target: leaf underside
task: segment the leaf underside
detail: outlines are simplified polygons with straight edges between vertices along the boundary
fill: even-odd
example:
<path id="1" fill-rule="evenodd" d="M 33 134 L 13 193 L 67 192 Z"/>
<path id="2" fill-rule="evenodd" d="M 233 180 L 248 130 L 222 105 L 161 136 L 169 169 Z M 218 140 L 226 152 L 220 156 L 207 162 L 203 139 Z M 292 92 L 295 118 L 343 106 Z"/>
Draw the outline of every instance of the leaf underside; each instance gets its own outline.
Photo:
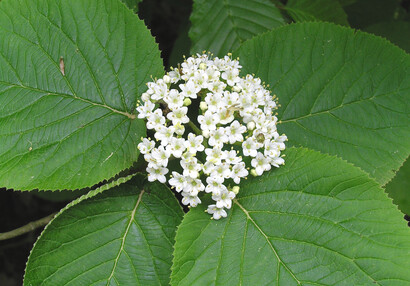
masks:
<path id="1" fill-rule="evenodd" d="M 381 184 L 387 183 L 408 156 L 410 149 L 410 132 L 410 118 L 408 114 L 410 107 L 410 55 L 383 39 L 369 34 L 326 23 L 299 23 L 280 28 L 244 43 L 233 55 L 240 58 L 243 75 L 253 73 L 267 83 L 272 93 L 277 95 L 280 106 L 278 110 L 278 117 L 282 122 L 278 128 L 288 136 L 289 145 L 302 146 L 339 156 L 361 168 L 367 172 Z"/>
<path id="2" fill-rule="evenodd" d="M 181 221 L 183 212 L 172 192 L 163 185 L 157 183 L 146 186 L 142 189 L 129 182 L 120 186 L 107 191 L 93 198 L 81 202 L 61 212 L 46 228 L 35 245 L 29 258 L 23 285 L 164 285 L 168 284 L 169 280 L 173 246 L 176 227 Z"/>
<path id="3" fill-rule="evenodd" d="M 270 0 L 194 0 L 193 11 L 190 18 L 192 25 L 189 32 L 189 36 L 192 42 L 191 53 L 199 53 L 205 50 L 214 53 L 215 56 L 223 56 L 227 53 L 235 49 L 244 41 L 256 35 L 280 26 L 284 24 L 285 22 L 280 12 Z"/>
<path id="4" fill-rule="evenodd" d="M 74 0 L 70 1 L 54 0 L 9 0 L 0 2 L 0 186 L 22 190 L 39 189 L 73 189 L 89 187 L 101 181 L 112 177 L 133 164 L 138 158 L 137 144 L 145 133 L 144 122 L 135 118 L 135 102 L 146 88 L 145 83 L 152 76 L 159 76 L 164 72 L 157 45 L 142 21 L 120 2 L 116 0 L 92 1 Z"/>
<path id="5" fill-rule="evenodd" d="M 247 180 L 242 184 L 240 192 L 226 218 L 218 221 L 211 220 L 209 215 L 204 212 L 206 202 L 199 207 L 191 209 L 185 216 L 177 232 L 171 285 L 408 285 L 410 281 L 410 239 L 410 231 L 400 213 L 376 182 L 371 179 L 362 171 L 338 158 L 310 150 L 299 148 L 292 148 L 286 151 L 286 165 L 263 176 Z"/>

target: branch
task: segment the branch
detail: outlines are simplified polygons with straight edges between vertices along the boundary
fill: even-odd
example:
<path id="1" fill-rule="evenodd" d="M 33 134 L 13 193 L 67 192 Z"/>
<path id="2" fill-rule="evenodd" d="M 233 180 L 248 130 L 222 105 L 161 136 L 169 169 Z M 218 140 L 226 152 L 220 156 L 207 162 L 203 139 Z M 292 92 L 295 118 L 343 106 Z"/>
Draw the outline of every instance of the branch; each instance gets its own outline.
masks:
<path id="1" fill-rule="evenodd" d="M 0 233 L 0 241 L 10 239 L 24 234 L 29 232 L 46 225 L 51 221 L 57 213 L 54 213 L 46 217 L 40 219 L 36 221 L 31 222 L 21 227 L 8 232 L 2 233 Z"/>

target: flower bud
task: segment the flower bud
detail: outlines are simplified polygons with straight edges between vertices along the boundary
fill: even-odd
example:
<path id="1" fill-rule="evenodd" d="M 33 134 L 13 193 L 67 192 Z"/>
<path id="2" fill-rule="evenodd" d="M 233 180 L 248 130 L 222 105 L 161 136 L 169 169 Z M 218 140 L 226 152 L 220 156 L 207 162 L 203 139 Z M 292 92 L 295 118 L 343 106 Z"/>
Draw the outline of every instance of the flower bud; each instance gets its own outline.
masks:
<path id="1" fill-rule="evenodd" d="M 167 75 L 164 75 L 163 80 L 166 84 L 169 84 L 171 82 L 171 78 Z"/>
<path id="2" fill-rule="evenodd" d="M 236 196 L 239 192 L 240 188 L 239 186 L 235 186 L 232 188 L 232 192 L 236 193 L 235 194 Z"/>
<path id="3" fill-rule="evenodd" d="M 255 169 L 251 169 L 250 174 L 255 177 L 258 176 Z"/>
<path id="4" fill-rule="evenodd" d="M 202 63 L 199 64 L 199 69 L 204 70 L 205 70 L 207 66 L 206 65 L 206 64 L 202 62 Z"/>
<path id="5" fill-rule="evenodd" d="M 206 102 L 202 101 L 200 102 L 200 106 L 199 106 L 202 111 L 208 110 L 207 109 L 208 107 Z"/>
<path id="6" fill-rule="evenodd" d="M 185 98 L 183 102 L 184 107 L 185 106 L 187 106 L 191 105 L 192 102 L 190 98 Z"/>
<path id="7" fill-rule="evenodd" d="M 202 134 L 205 138 L 208 138 L 210 134 L 208 130 L 204 130 L 203 129 Z"/>
<path id="8" fill-rule="evenodd" d="M 247 127 L 248 130 L 252 130 L 255 129 L 256 126 L 254 122 L 253 121 L 249 121 L 251 122 L 248 122 Z"/>

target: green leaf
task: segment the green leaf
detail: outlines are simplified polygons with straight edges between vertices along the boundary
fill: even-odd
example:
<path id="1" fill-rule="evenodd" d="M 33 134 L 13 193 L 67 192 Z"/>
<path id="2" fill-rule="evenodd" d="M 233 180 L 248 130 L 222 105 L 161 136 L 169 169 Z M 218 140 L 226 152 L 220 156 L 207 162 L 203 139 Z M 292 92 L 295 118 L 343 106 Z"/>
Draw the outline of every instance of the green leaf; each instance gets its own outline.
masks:
<path id="1" fill-rule="evenodd" d="M 181 221 L 183 212 L 171 191 L 164 186 L 158 183 L 147 185 L 142 188 L 129 183 L 120 186 L 105 192 L 91 199 L 85 200 L 61 212 L 46 228 L 36 243 L 29 258 L 26 270 L 24 285 L 132 285 L 165 285 L 169 283 L 170 270 L 172 259 L 172 252 L 176 227 Z"/>
<path id="2" fill-rule="evenodd" d="M 347 16 L 342 7 L 340 3 L 336 0 L 319 0 L 315 1 L 307 0 L 289 0 L 286 5 L 286 9 L 293 20 L 297 22 L 314 21 L 324 21 L 333 22 L 337 24 L 348 26 Z"/>
<path id="3" fill-rule="evenodd" d="M 395 19 L 396 14 L 399 10 L 400 6 L 400 0 L 358 0 L 353 3 L 344 7 L 345 10 L 348 16 L 348 20 L 352 27 L 359 28 L 363 28 L 372 24 L 384 21 L 390 21 Z"/>
<path id="4" fill-rule="evenodd" d="M 245 40 L 276 27 L 283 25 L 285 22 L 278 8 L 269 0 L 194 0 L 193 11 L 190 18 L 192 25 L 189 34 L 192 42 L 191 53 L 201 52 L 205 50 L 213 52 L 217 56 L 222 56 L 236 48 Z"/>
<path id="5" fill-rule="evenodd" d="M 385 186 L 385 189 L 388 194 L 393 200 L 394 203 L 398 205 L 399 209 L 404 213 L 410 216 L 410 162 L 409 157 L 399 170 L 395 177 Z"/>
<path id="6" fill-rule="evenodd" d="M 74 189 L 88 187 L 112 177 L 133 164 L 139 156 L 137 145 L 145 132 L 144 122 L 135 118 L 135 104 L 141 93 L 146 89 L 145 82 L 149 81 L 151 76 L 161 76 L 163 69 L 157 45 L 144 24 L 118 0 L 90 1 L 76 0 L 68 1 L 58 0 L 13 0 L 0 2 L 0 186 L 22 190 L 39 189 Z"/>
<path id="7" fill-rule="evenodd" d="M 410 53 L 410 22 L 402 21 L 395 21 L 391 22 L 384 22 L 375 24 L 367 27 L 362 30 L 380 36 L 384 37 L 393 43 L 397 45 L 408 53 Z"/>
<path id="8" fill-rule="evenodd" d="M 286 152 L 286 165 L 259 177 L 246 180 L 227 217 L 217 221 L 211 220 L 209 215 L 204 213 L 205 205 L 191 209 L 185 216 L 177 231 L 171 285 L 407 285 L 410 281 L 410 259 L 410 231 L 400 213 L 376 182 L 371 179 L 362 171 L 338 158 L 310 150 L 292 148 Z"/>
<path id="9" fill-rule="evenodd" d="M 408 114 L 410 107 L 410 56 L 384 39 L 365 33 L 327 23 L 300 23 L 280 28 L 244 43 L 234 55 L 240 57 L 240 62 L 243 67 L 242 74 L 254 73 L 269 85 L 272 93 L 278 95 L 279 104 L 278 117 L 282 122 L 278 128 L 288 136 L 289 145 L 303 146 L 341 157 L 366 171 L 380 183 L 385 184 L 393 177 L 395 172 L 409 155 L 410 149 L 410 141 L 403 138 L 410 138 L 410 118 Z"/>

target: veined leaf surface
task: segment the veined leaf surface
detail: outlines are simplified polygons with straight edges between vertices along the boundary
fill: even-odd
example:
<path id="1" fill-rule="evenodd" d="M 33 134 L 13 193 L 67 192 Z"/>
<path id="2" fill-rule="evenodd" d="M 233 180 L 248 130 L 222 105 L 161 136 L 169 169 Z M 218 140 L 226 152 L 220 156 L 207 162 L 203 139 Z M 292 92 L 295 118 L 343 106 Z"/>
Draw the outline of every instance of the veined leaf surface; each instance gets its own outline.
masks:
<path id="1" fill-rule="evenodd" d="M 29 258 L 24 281 L 24 285 L 152 285 L 165 285 L 169 283 L 170 270 L 172 259 L 172 253 L 176 228 L 181 221 L 183 212 L 172 192 L 163 185 L 156 183 L 137 188 L 131 181 L 89 199 L 81 201 L 62 211 L 46 228 L 35 245 Z"/>
<path id="2" fill-rule="evenodd" d="M 267 83 L 272 93 L 277 95 L 280 106 L 277 117 L 282 121 L 278 128 L 288 136 L 290 145 L 307 147 L 341 157 L 366 171 L 382 185 L 388 182 L 410 153 L 410 73 L 410 56 L 384 39 L 365 33 L 327 23 L 302 23 L 285 26 L 250 40 L 242 45 L 233 56 L 239 56 L 243 74 L 253 73 Z"/>
<path id="3" fill-rule="evenodd" d="M 177 231 L 171 285 L 361 285 L 408 285 L 410 281 L 410 231 L 402 215 L 376 182 L 368 177 L 366 173 L 338 158 L 307 149 L 292 148 L 286 151 L 286 165 L 259 177 L 246 180 L 242 185 L 239 194 L 226 218 L 217 221 L 211 220 L 209 214 L 204 213 L 207 202 L 196 208 L 192 208 L 185 216 Z"/>
<path id="4" fill-rule="evenodd" d="M 101 181 L 112 177 L 133 164 L 139 156 L 137 145 L 145 132 L 144 122 L 135 118 L 136 101 L 146 88 L 145 84 L 152 76 L 159 76 L 164 72 L 157 45 L 142 21 L 118 0 L 89 1 L 77 0 L 68 1 L 56 0 L 7 0 L 0 2 L 0 186 L 22 190 L 39 189 L 73 189 L 89 187 Z"/>
<path id="5" fill-rule="evenodd" d="M 194 0 L 193 11 L 190 18 L 192 25 L 189 34 L 192 44 L 191 49 L 191 53 L 201 52 L 205 50 L 213 53 L 217 56 L 222 56 L 236 48 L 244 41 L 256 35 L 267 31 L 273 28 L 283 25 L 285 22 L 279 10 L 270 0 Z"/>

